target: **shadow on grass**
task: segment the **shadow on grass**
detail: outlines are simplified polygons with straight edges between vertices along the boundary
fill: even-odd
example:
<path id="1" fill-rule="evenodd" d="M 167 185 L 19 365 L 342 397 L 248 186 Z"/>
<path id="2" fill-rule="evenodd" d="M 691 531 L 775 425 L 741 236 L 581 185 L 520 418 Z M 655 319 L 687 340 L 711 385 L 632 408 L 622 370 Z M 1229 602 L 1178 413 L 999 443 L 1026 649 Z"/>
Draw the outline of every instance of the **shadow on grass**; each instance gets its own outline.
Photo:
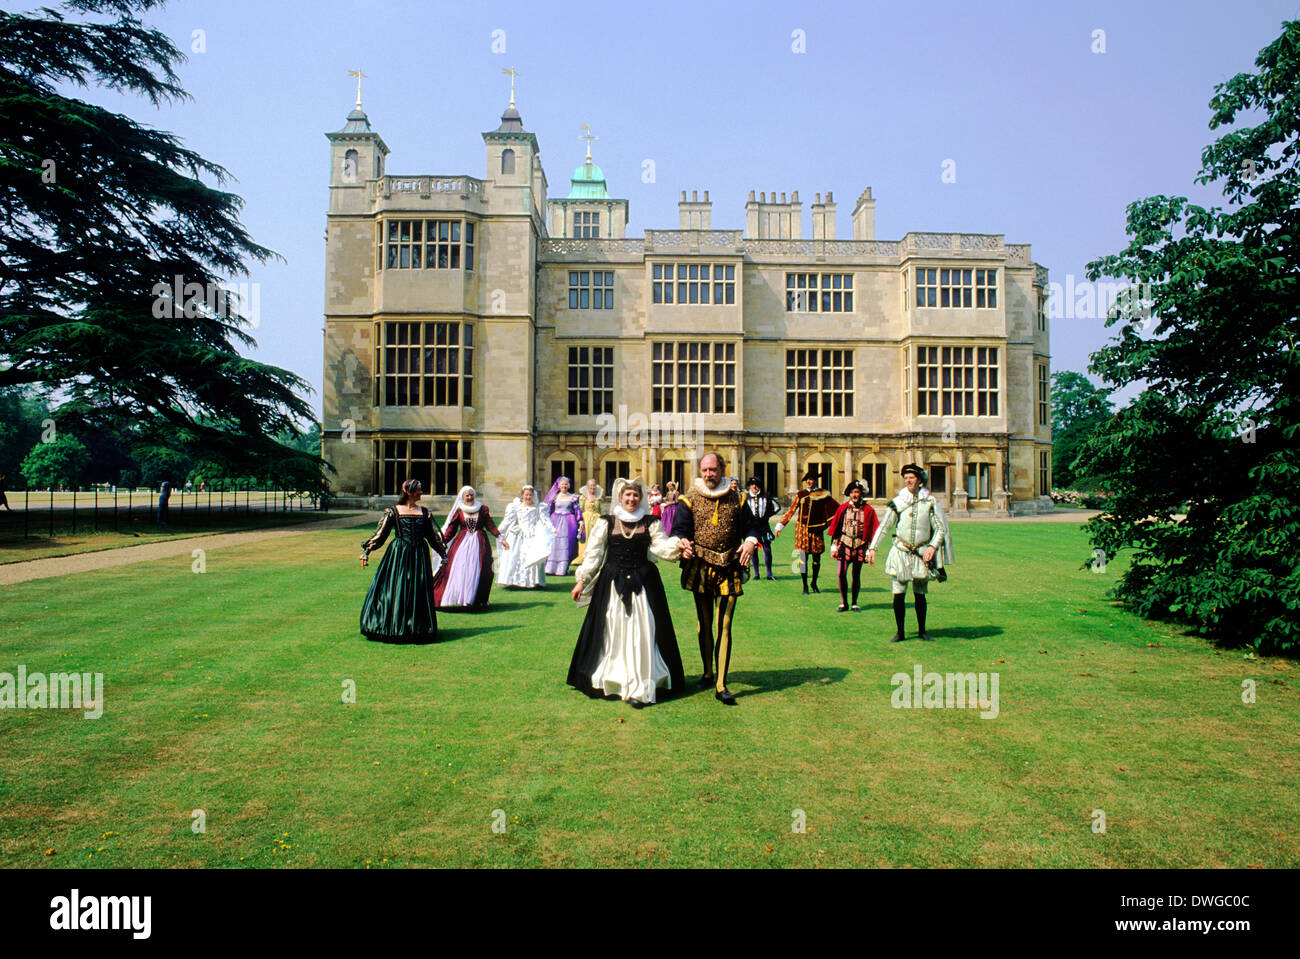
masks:
<path id="1" fill-rule="evenodd" d="M 449 629 L 445 628 L 440 620 L 438 627 L 436 640 L 423 641 L 392 639 L 375 639 L 359 634 L 368 644 L 378 647 L 426 647 L 440 645 L 445 643 L 463 639 L 469 639 L 485 633 L 501 630 L 507 630 L 515 627 L 503 625 L 485 625 L 477 628 Z M 438 610 L 440 618 L 444 610 Z"/>
<path id="2" fill-rule="evenodd" d="M 849 670 L 837 667 L 805 668 L 785 670 L 751 671 L 732 672 L 728 675 L 729 685 L 733 683 L 753 686 L 758 688 L 735 692 L 736 699 L 807 685 L 827 685 L 840 682 L 848 675 Z M 712 688 L 702 691 L 695 690 L 693 684 L 688 684 L 688 693 L 696 692 L 713 693 Z"/>
<path id="3" fill-rule="evenodd" d="M 986 638 L 1003 634 L 1005 630 L 1001 627 L 993 625 L 982 625 L 984 626 L 956 627 L 935 629 L 931 628 L 927 631 L 933 638 L 975 639 Z"/>
<path id="4" fill-rule="evenodd" d="M 440 618 L 437 643 L 441 643 L 463 639 L 467 639 L 487 633 L 495 631 L 517 629 L 518 626 L 496 625 L 471 626 L 460 629 L 448 629 L 443 626 Z M 437 614 L 441 617 L 444 612 L 450 612 L 450 610 L 445 611 L 440 609 Z"/>

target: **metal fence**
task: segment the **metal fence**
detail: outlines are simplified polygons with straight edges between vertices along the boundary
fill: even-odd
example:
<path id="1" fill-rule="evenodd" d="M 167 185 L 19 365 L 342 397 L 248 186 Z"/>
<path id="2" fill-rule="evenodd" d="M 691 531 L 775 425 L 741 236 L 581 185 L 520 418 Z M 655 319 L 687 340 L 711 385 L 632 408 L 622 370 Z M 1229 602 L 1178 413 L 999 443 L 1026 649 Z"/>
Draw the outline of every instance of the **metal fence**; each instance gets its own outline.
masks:
<path id="1" fill-rule="evenodd" d="M 0 508 L 0 534 L 24 537 L 98 531 L 123 531 L 218 524 L 241 513 L 258 514 L 309 510 L 328 511 L 328 500 L 317 491 L 293 490 L 271 484 L 211 484 L 201 489 L 173 489 L 166 507 L 161 507 L 158 490 L 120 490 L 116 488 L 66 491 L 46 490 L 6 491 L 8 509 Z"/>

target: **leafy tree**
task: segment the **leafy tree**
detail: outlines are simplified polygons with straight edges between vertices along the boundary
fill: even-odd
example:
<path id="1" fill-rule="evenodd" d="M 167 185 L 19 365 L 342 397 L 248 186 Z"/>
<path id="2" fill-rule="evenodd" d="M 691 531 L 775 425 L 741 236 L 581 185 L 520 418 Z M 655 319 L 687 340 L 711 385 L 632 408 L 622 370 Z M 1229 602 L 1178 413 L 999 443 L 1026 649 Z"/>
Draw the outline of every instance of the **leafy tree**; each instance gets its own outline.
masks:
<path id="1" fill-rule="evenodd" d="M 1300 367 L 1296 352 L 1300 303 L 1300 22 L 1286 22 L 1280 36 L 1259 54 L 1256 74 L 1242 73 L 1215 87 L 1210 128 L 1227 130 L 1203 151 L 1198 183 L 1219 185 L 1228 206 L 1201 207 L 1180 196 L 1153 196 L 1128 205 L 1126 249 L 1088 264 L 1088 278 L 1122 277 L 1150 292 L 1121 302 L 1108 320 L 1119 335 L 1094 355 L 1089 369 L 1111 385 L 1142 384 L 1143 391 L 1089 439 L 1076 468 L 1100 480 L 1111 495 L 1106 511 L 1090 523 L 1093 543 L 1110 554 L 1132 547 L 1134 561 L 1117 586 L 1117 595 L 1142 615 L 1176 617 L 1209 635 L 1271 651 L 1300 651 L 1300 506 L 1297 502 L 1300 468 L 1297 439 Z"/>
<path id="2" fill-rule="evenodd" d="M 39 17 L 0 12 L 0 221 L 0 388 L 30 384 L 58 401 L 55 417 L 61 431 L 85 434 L 139 428 L 176 451 L 199 450 L 238 469 L 269 460 L 292 458 L 306 471 L 311 458 L 278 445 L 272 437 L 311 412 L 299 393 L 309 388 L 296 374 L 242 357 L 237 348 L 256 345 L 245 330 L 252 326 L 237 300 L 221 292 L 223 278 L 247 275 L 248 265 L 275 256 L 250 238 L 237 218 L 243 200 L 217 188 L 228 180 L 226 170 L 183 147 L 177 137 L 60 93 L 57 84 L 86 88 L 95 85 L 140 95 L 156 106 L 188 98 L 173 68 L 185 58 L 165 35 L 142 24 L 136 15 L 161 6 L 164 0 L 66 0 L 58 10 L 43 8 Z M 180 298 L 171 292 L 181 277 Z"/>
<path id="3" fill-rule="evenodd" d="M 182 487 L 191 469 L 192 461 L 189 456 L 165 446 L 143 449 L 138 458 L 141 485 L 155 489 L 164 481 L 169 481 L 176 487 Z"/>
<path id="4" fill-rule="evenodd" d="M 1078 489 L 1080 477 L 1072 467 L 1086 440 L 1101 427 L 1113 414 L 1113 405 L 1109 398 L 1109 391 L 1097 387 L 1083 374 L 1062 369 L 1052 375 L 1053 485 L 1059 489 Z"/>
<path id="5" fill-rule="evenodd" d="M 52 488 L 63 486 L 74 487 L 79 484 L 82 474 L 89 462 L 90 456 L 84 445 L 75 437 L 67 434 L 58 434 L 52 441 L 36 443 L 22 463 L 20 469 L 29 487 Z"/>
<path id="6" fill-rule="evenodd" d="M 46 409 L 29 388 L 20 387 L 0 388 L 0 474 L 8 474 L 12 482 L 20 471 L 19 466 L 26 454 L 39 439 L 42 429 L 42 422 L 47 416 Z"/>

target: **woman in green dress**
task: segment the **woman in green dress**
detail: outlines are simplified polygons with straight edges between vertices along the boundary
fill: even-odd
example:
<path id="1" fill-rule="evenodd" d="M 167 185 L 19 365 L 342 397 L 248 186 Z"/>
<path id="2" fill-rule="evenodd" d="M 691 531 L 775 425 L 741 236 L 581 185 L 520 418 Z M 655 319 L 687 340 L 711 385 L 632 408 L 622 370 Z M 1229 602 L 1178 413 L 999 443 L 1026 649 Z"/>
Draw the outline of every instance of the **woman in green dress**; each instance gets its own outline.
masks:
<path id="1" fill-rule="evenodd" d="M 428 643 L 437 640 L 437 628 L 432 589 L 433 576 L 428 545 L 446 559 L 446 549 L 427 509 L 417 505 L 423 491 L 419 480 L 409 478 L 404 484 L 396 506 L 386 508 L 374 535 L 362 544 L 361 565 L 367 567 L 369 553 L 381 546 L 391 532 L 395 539 L 384 554 L 364 601 L 360 617 L 360 630 L 368 639 L 396 643 Z"/>

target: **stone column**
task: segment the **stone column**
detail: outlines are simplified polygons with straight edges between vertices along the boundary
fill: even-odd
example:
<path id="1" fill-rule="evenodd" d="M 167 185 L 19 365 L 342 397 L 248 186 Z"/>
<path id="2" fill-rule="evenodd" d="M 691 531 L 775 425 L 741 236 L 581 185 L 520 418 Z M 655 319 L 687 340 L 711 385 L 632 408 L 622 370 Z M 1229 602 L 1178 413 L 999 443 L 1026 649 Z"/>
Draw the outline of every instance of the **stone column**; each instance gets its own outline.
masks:
<path id="1" fill-rule="evenodd" d="M 969 506 L 965 483 L 964 462 L 964 450 L 959 446 L 956 450 L 953 482 L 952 505 L 953 512 L 961 511 L 969 515 Z"/>

